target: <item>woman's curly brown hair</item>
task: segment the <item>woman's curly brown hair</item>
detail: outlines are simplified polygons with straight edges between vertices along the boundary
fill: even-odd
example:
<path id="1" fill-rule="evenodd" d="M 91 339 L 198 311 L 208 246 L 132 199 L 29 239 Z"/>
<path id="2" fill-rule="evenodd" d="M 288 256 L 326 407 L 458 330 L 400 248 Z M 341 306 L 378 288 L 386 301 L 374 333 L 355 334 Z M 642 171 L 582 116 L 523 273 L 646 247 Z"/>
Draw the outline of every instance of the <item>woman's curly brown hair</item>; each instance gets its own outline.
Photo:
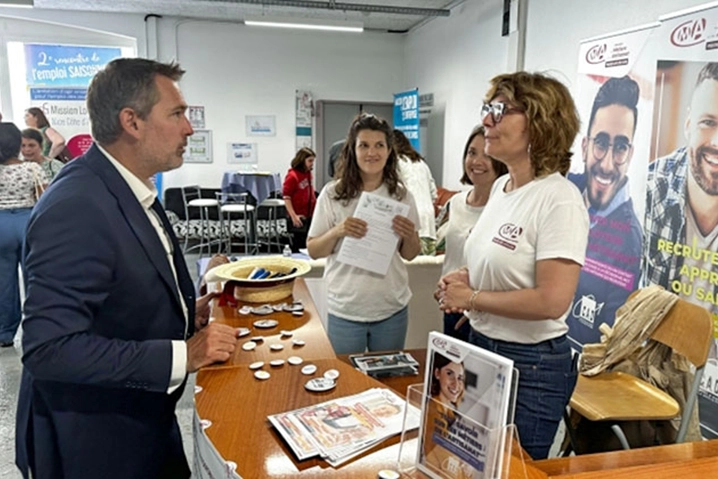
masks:
<path id="1" fill-rule="evenodd" d="M 491 86 L 484 99 L 488 102 L 499 95 L 505 96 L 508 102 L 524 110 L 528 121 L 530 156 L 536 178 L 559 171 L 564 177 L 569 170 L 572 153 L 570 149 L 580 128 L 580 122 L 575 104 L 567 88 L 557 80 L 542 73 L 530 73 L 522 71 L 513 73 L 498 75 L 491 80 Z"/>

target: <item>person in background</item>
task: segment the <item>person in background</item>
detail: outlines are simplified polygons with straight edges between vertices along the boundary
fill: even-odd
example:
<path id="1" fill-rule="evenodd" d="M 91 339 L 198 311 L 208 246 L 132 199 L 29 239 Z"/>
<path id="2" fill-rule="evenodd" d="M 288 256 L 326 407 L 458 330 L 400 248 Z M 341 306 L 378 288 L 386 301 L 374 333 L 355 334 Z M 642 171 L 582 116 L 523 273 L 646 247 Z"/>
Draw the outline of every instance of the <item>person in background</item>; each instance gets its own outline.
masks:
<path id="1" fill-rule="evenodd" d="M 25 230 L 32 209 L 47 183 L 46 175 L 36 163 L 24 162 L 18 159 L 22 140 L 20 130 L 12 123 L 0 123 L 0 347 L 11 347 L 21 319 L 21 306 L 19 285 L 18 266 L 21 262 L 22 243 L 25 237 Z"/>
<path id="2" fill-rule="evenodd" d="M 316 197 L 313 182 L 312 171 L 316 156 L 312 149 L 305 147 L 298 151 L 292 161 L 284 181 L 283 190 L 284 201 L 291 223 L 288 228 L 292 236 L 292 251 L 296 253 L 301 249 L 305 248 L 307 233 L 316 202 Z"/>
<path id="3" fill-rule="evenodd" d="M 396 153 L 391 147 L 391 128 L 386 121 L 373 115 L 360 114 L 352 121 L 342 155 L 344 162 L 338 173 L 338 178 L 325 186 L 319 197 L 307 240 L 309 255 L 313 258 L 327 257 L 324 276 L 328 290 L 328 315 L 327 332 L 335 352 L 341 354 L 403 349 L 408 323 L 408 305 L 411 295 L 406 267 L 401 258 L 411 260 L 420 252 L 420 242 L 415 226 L 418 222 L 418 216 L 412 195 L 405 188 L 399 179 Z M 399 238 L 398 246 L 392 257 L 387 274 L 383 276 L 336 260 L 344 237 L 363 238 L 367 233 L 367 222 L 352 216 L 363 191 L 404 203 L 409 207 L 408 217 L 398 215 L 393 218 L 392 228 Z"/>
<path id="4" fill-rule="evenodd" d="M 341 139 L 333 143 L 330 147 L 328 157 L 329 157 L 328 172 L 330 178 L 335 178 L 336 173 L 341 162 L 341 154 L 344 148 L 345 140 Z"/>
<path id="5" fill-rule="evenodd" d="M 42 154 L 47 157 L 56 158 L 61 154 L 66 145 L 65 138 L 55 129 L 51 127 L 49 122 L 43 111 L 40 108 L 32 107 L 26 110 L 25 117 L 25 122 L 28 127 L 38 129 L 42 132 L 44 138 Z"/>
<path id="6" fill-rule="evenodd" d="M 421 255 L 434 255 L 436 248 L 436 230 L 434 210 L 434 202 L 437 196 L 436 185 L 430 170 L 423 158 L 413 147 L 407 137 L 400 130 L 394 129 L 393 134 L 393 146 L 397 153 L 400 178 L 415 200 L 419 216 L 419 226 L 418 231 L 422 246 Z"/>
<path id="7" fill-rule="evenodd" d="M 41 131 L 33 128 L 22 129 L 22 143 L 21 150 L 24 161 L 31 161 L 40 165 L 49 181 L 52 181 L 64 165 L 61 161 L 45 156 L 42 153 L 44 139 Z"/>
<path id="8" fill-rule="evenodd" d="M 495 181 L 487 204 L 465 244 L 466 267 L 444 275 L 438 285 L 441 309 L 448 312 L 464 312 L 471 320 L 470 342 L 513 360 L 519 373 L 515 419 L 522 445 L 534 460 L 546 458 L 576 381 L 577 373 L 568 339 L 566 319 L 576 290 L 588 240 L 589 218 L 581 193 L 565 176 L 570 166 L 571 147 L 580 125 L 575 105 L 567 88 L 555 79 L 538 73 L 517 72 L 494 77 L 482 108 L 486 154 L 506 164 L 509 173 Z"/>
<path id="9" fill-rule="evenodd" d="M 25 478 L 62 479 L 190 478 L 190 473 L 174 408 L 192 371 L 230 358 L 237 342 L 237 329 L 209 320 L 211 294 L 197 298 L 177 239 L 150 180 L 157 173 L 179 168 L 192 130 L 185 113 L 188 107 L 177 84 L 184 72 L 177 64 L 165 64 L 138 58 L 119 58 L 111 62 L 93 78 L 86 94 L 94 144 L 86 154 L 66 165 L 32 211 L 23 248 L 27 276 L 27 295 L 23 325 L 23 368 L 16 424 L 16 463 Z"/>
<path id="10" fill-rule="evenodd" d="M 464 150 L 464 173 L 459 182 L 473 186 L 470 190 L 456 194 L 449 200 L 448 207 L 449 213 L 445 236 L 446 249 L 442 271 L 443 275 L 467 265 L 464 256 L 464 245 L 472 229 L 478 220 L 488 200 L 493 183 L 498 177 L 508 173 L 506 165 L 486 155 L 484 151 L 485 145 L 484 135 L 485 131 L 483 126 L 477 126 L 472 131 L 466 143 Z M 444 312 L 444 333 L 448 335 L 464 341 L 468 341 L 471 328 L 462 313 Z"/>

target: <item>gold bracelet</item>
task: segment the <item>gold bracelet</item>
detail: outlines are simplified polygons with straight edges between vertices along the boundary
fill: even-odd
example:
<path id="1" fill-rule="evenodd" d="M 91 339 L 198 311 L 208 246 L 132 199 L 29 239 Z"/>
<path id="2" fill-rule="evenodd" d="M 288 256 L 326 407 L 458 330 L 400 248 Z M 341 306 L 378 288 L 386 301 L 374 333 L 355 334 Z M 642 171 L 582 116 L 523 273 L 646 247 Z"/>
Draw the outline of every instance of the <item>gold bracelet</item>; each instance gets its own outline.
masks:
<path id="1" fill-rule="evenodd" d="M 474 307 L 474 300 L 477 295 L 482 291 L 480 290 L 474 290 L 471 295 L 469 300 L 469 304 L 470 310 L 478 311 L 478 309 Z"/>

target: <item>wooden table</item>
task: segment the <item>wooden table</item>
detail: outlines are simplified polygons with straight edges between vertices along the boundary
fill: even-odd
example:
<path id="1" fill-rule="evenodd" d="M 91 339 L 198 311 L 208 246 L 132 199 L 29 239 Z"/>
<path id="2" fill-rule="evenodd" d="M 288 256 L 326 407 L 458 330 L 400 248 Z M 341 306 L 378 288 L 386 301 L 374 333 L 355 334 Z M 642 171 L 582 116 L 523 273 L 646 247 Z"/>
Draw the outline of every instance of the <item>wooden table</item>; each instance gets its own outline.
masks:
<path id="1" fill-rule="evenodd" d="M 299 319 L 288 313 L 279 313 L 266 316 L 241 316 L 236 312 L 239 307 L 214 307 L 212 313 L 216 321 L 235 326 L 251 327 L 253 321 L 269 317 L 279 320 L 279 326 L 270 330 L 253 328 L 250 336 L 261 335 L 266 339 L 253 351 L 249 352 L 239 349 L 227 363 L 202 369 L 197 375 L 196 384 L 202 388 L 195 396 L 195 407 L 200 418 L 211 421 L 211 426 L 204 431 L 223 459 L 237 463 L 237 472 L 243 479 L 260 478 L 290 478 L 298 476 L 316 478 L 332 477 L 376 479 L 379 469 L 396 469 L 400 437 L 391 438 L 364 454 L 337 469 L 331 467 L 319 458 L 298 461 L 265 417 L 269 415 L 315 404 L 385 385 L 351 367 L 348 363 L 337 358 L 325 333 L 305 283 L 301 278 L 295 281 L 293 299 L 301 299 L 305 306 L 305 315 Z M 266 361 L 277 358 L 285 359 L 293 354 L 319 367 L 316 376 L 329 369 L 337 369 L 341 373 L 335 389 L 322 393 L 310 393 L 302 387 L 310 377 L 300 374 L 301 366 L 284 365 L 278 368 L 263 367 L 273 376 L 267 381 L 257 381 L 247 365 L 258 360 Z M 401 396 L 407 390 L 403 383 L 411 384 L 422 381 L 422 376 L 412 376 L 411 379 L 397 378 L 387 381 Z M 286 345 L 282 351 L 270 352 L 269 344 L 277 342 Z M 301 348 L 291 347 L 291 339 L 303 339 L 307 344 Z M 285 329 L 294 331 L 293 337 L 281 340 L 279 332 Z"/>
<path id="2" fill-rule="evenodd" d="M 298 461 L 265 417 L 270 415 L 357 393 L 373 387 L 388 387 L 404 397 L 408 385 L 422 382 L 426 355 L 426 349 L 408 350 L 420 364 L 421 374 L 417 376 L 384 379 L 380 382 L 351 368 L 347 355 L 337 357 L 331 347 L 304 281 L 297 279 L 294 288 L 294 299 L 301 299 L 305 306 L 305 315 L 299 319 L 286 312 L 269 315 L 279 321 L 279 326 L 270 330 L 252 328 L 252 335 L 261 335 L 266 339 L 256 350 L 249 352 L 239 349 L 228 363 L 202 369 L 197 375 L 197 384 L 202 389 L 194 396 L 198 416 L 213 423 L 204 432 L 222 458 L 237 464 L 237 473 L 245 479 L 260 478 L 291 478 L 298 477 L 320 478 L 374 479 L 382 468 L 396 469 L 400 437 L 391 438 L 366 453 L 336 469 L 317 458 Z M 614 479 L 658 479 L 718 477 L 718 440 L 565 458 L 560 458 L 524 463 L 513 455 L 509 474 L 509 479 L 592 479 L 610 477 Z M 299 366 L 284 365 L 279 368 L 264 367 L 273 375 L 268 381 L 257 381 L 247 366 L 256 360 L 285 359 L 293 354 L 317 365 L 319 374 L 331 368 L 339 370 L 340 376 L 335 389 L 322 393 L 310 393 L 302 387 L 309 377 L 301 375 Z M 240 316 L 235 308 L 214 306 L 213 315 L 217 321 L 236 326 L 251 327 L 254 320 L 267 318 L 260 316 Z M 284 351 L 270 352 L 268 344 L 277 342 L 285 344 Z M 416 440 L 409 440 L 405 446 L 410 458 L 416 447 Z M 278 331 L 287 329 L 295 332 L 291 338 L 281 339 Z M 300 348 L 291 347 L 291 339 L 303 339 L 307 344 Z M 425 477 L 419 472 L 410 477 Z"/>

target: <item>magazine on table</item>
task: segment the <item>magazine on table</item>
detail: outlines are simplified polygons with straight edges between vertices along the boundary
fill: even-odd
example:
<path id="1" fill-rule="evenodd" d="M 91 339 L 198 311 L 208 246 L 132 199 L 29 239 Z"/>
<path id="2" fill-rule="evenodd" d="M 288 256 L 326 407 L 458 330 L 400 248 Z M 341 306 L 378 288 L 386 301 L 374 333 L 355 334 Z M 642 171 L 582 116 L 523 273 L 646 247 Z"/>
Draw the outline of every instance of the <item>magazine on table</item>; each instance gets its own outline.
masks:
<path id="1" fill-rule="evenodd" d="M 407 406 L 406 401 L 390 390 L 382 388 L 374 388 L 355 395 L 335 399 L 311 406 L 269 416 L 269 420 L 287 443 L 299 460 L 319 455 L 325 459 L 331 466 L 337 466 L 358 455 L 385 439 L 401 432 L 403 427 L 404 415 Z M 418 411 L 408 416 L 412 419 L 409 428 L 418 428 Z"/>
<path id="2" fill-rule="evenodd" d="M 419 364 L 409 353 L 397 352 L 398 353 L 380 354 L 370 354 L 350 355 L 349 358 L 353 365 L 359 370 L 375 378 L 386 377 L 392 377 L 414 375 L 418 375 L 419 368 Z"/>
<path id="3" fill-rule="evenodd" d="M 500 476 L 500 453 L 503 449 L 505 426 L 509 417 L 513 374 L 513 361 L 473 345 L 436 332 L 431 332 L 429 337 L 424 388 L 425 398 L 422 404 L 417 461 L 417 467 L 432 478 L 443 479 L 486 479 Z"/>

